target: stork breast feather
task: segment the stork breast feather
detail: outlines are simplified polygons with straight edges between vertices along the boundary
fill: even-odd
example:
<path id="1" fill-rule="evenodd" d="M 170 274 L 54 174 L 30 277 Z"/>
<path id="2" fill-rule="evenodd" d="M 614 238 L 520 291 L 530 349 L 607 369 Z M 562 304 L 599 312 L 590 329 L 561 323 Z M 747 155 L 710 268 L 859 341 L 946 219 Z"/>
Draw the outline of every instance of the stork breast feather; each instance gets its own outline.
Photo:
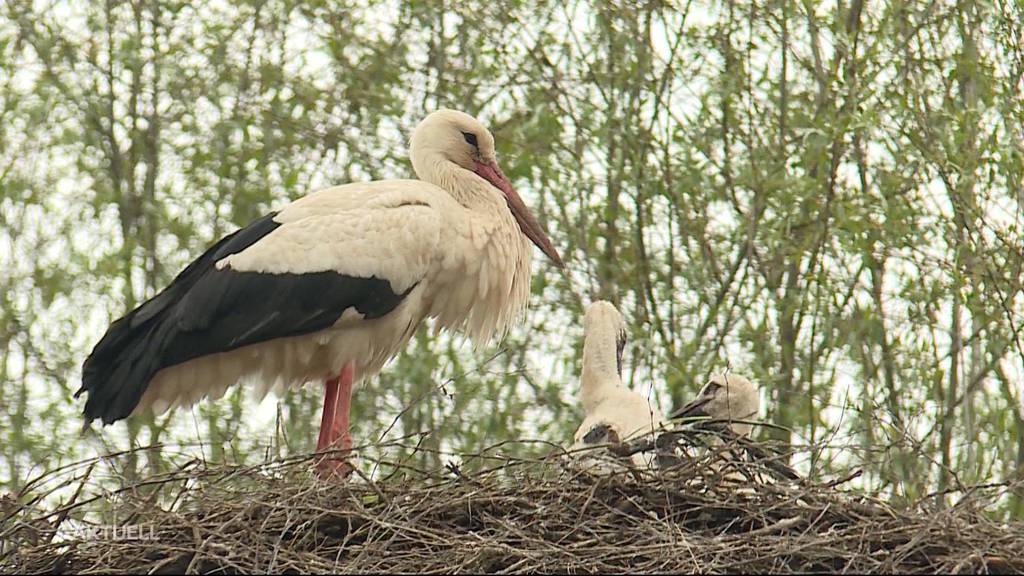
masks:
<path id="1" fill-rule="evenodd" d="M 229 266 L 235 270 L 280 274 L 285 273 L 308 273 L 332 271 L 355 277 L 375 277 L 389 281 L 394 293 L 402 293 L 425 276 L 439 243 L 442 222 L 438 211 L 426 203 L 409 200 L 389 206 L 364 206 L 332 212 L 317 213 L 307 210 L 298 218 L 284 210 L 275 220 L 281 222 L 281 226 L 245 250 L 227 257 L 217 263 L 218 268 Z"/>

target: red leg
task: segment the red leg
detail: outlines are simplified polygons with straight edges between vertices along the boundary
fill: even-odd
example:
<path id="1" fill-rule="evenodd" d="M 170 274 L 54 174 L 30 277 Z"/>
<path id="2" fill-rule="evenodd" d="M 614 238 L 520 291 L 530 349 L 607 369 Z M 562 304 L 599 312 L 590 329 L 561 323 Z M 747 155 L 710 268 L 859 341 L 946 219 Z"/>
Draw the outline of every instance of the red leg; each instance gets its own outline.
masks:
<path id="1" fill-rule="evenodd" d="M 344 366 L 337 380 L 339 385 L 335 401 L 334 420 L 332 427 L 332 443 L 335 448 L 350 450 L 352 446 L 352 441 L 349 429 L 350 423 L 349 419 L 354 376 L 354 365 L 350 362 Z"/>
<path id="2" fill-rule="evenodd" d="M 325 383 L 324 401 L 321 424 L 316 449 L 317 453 L 326 450 L 332 437 L 332 428 L 335 417 L 336 401 L 338 395 L 339 383 L 340 378 L 328 379 Z"/>
<path id="3" fill-rule="evenodd" d="M 327 457 L 317 463 L 317 472 L 322 478 L 332 476 L 344 478 L 352 471 L 344 458 L 352 448 L 352 441 L 349 429 L 349 416 L 353 383 L 353 366 L 350 361 L 343 367 L 339 376 L 326 382 L 324 411 L 317 451 L 330 450 L 340 450 L 342 455 Z"/>

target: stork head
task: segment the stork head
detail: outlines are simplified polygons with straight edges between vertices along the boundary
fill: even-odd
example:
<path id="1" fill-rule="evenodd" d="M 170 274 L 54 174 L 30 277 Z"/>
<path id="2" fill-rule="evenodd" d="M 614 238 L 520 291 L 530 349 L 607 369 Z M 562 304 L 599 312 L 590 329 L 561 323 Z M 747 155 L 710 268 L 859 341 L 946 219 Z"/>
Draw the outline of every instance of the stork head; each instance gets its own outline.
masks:
<path id="1" fill-rule="evenodd" d="M 615 342 L 617 369 L 620 379 L 622 374 L 623 354 L 627 339 L 626 323 L 624 318 L 614 305 L 606 301 L 596 301 L 588 305 L 584 321 L 585 338 L 587 342 Z"/>
<path id="2" fill-rule="evenodd" d="M 436 178 L 438 164 L 448 162 L 475 174 L 495 188 L 504 196 L 510 211 L 518 223 L 523 234 L 528 238 L 560 268 L 565 266 L 543 227 L 539 223 L 498 166 L 496 156 L 493 136 L 482 124 L 470 115 L 455 110 L 441 109 L 430 114 L 416 127 L 411 138 L 410 153 L 414 169 L 421 179 L 438 185 L 450 191 L 461 183 Z"/>
<path id="3" fill-rule="evenodd" d="M 596 447 L 606 445 L 618 445 L 622 440 L 614 426 L 604 422 L 592 422 L 589 426 L 586 422 L 575 435 L 575 442 L 570 448 L 571 456 L 570 463 L 572 467 L 590 474 L 602 476 L 612 474 L 623 469 L 624 462 L 612 454 Z M 636 463 L 642 466 L 642 461 Z"/>
<path id="4" fill-rule="evenodd" d="M 692 401 L 671 416 L 675 418 L 705 416 L 719 420 L 752 420 L 757 417 L 759 409 L 759 396 L 756 388 L 747 378 L 733 374 L 715 374 Z M 737 434 L 743 436 L 750 434 L 753 425 L 741 422 L 730 422 L 730 428 Z"/>
<path id="5" fill-rule="evenodd" d="M 619 431 L 615 425 L 605 422 L 599 422 L 593 424 L 588 430 L 579 430 L 575 439 L 575 446 L 579 447 L 603 444 L 617 444 L 621 442 Z"/>
<path id="6" fill-rule="evenodd" d="M 635 440 L 658 429 L 658 423 L 651 420 L 649 415 L 645 418 L 635 419 L 631 422 L 611 414 L 607 415 L 593 415 L 586 418 L 575 434 L 571 451 L 581 451 L 576 462 L 579 467 L 594 473 L 610 473 L 623 463 L 620 457 L 602 450 L 586 450 L 588 449 L 607 445 L 614 446 Z M 647 451 L 640 451 L 630 457 L 633 465 L 642 469 L 650 467 L 653 461 L 654 453 Z"/>

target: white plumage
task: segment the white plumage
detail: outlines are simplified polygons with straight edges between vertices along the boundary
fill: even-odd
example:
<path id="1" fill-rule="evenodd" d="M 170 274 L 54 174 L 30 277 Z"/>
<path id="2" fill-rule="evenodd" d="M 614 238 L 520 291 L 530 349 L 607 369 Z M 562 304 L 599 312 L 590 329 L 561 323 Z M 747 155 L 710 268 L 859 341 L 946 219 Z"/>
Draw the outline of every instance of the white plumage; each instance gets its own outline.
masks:
<path id="1" fill-rule="evenodd" d="M 692 401 L 672 414 L 672 419 L 702 416 L 727 423 L 730 429 L 739 436 L 748 436 L 754 425 L 750 423 L 758 417 L 760 401 L 757 389 L 750 380 L 740 375 L 723 373 L 713 375 Z"/>
<path id="2" fill-rule="evenodd" d="M 725 426 L 735 434 L 741 437 L 749 435 L 754 425 L 750 423 L 757 418 L 760 402 L 757 389 L 751 381 L 741 375 L 721 373 L 713 375 L 693 400 L 672 414 L 671 418 L 707 417 L 714 425 Z M 741 460 L 735 459 L 732 451 L 711 450 L 716 455 L 708 465 L 726 481 L 736 483 L 746 483 L 749 477 L 748 473 L 741 472 L 737 467 L 741 465 Z M 709 435 L 706 441 L 709 446 L 723 446 L 723 439 L 716 435 Z"/>
<path id="3" fill-rule="evenodd" d="M 627 336 L 625 320 L 613 304 L 605 301 L 597 301 L 588 306 L 584 321 L 585 334 L 582 371 L 580 382 L 580 399 L 586 416 L 574 436 L 574 449 L 600 444 L 612 444 L 628 441 L 659 430 L 665 421 L 662 413 L 643 396 L 625 387 L 621 379 L 622 355 Z M 637 465 L 649 465 L 649 457 L 637 453 L 632 458 Z"/>
<path id="4" fill-rule="evenodd" d="M 113 324 L 84 365 L 82 391 L 88 392 L 85 419 L 102 418 L 106 424 L 149 406 L 158 412 L 208 396 L 218 397 L 237 381 L 250 381 L 258 397 L 275 386 L 296 386 L 312 380 L 363 380 L 377 373 L 407 342 L 424 318 L 435 318 L 439 327 L 463 330 L 478 346 L 503 333 L 523 314 L 529 293 L 532 239 L 559 267 L 561 262 L 548 237 L 496 165 L 493 137 L 478 121 L 460 111 L 442 110 L 427 116 L 412 134 L 410 155 L 419 180 L 396 180 L 349 184 L 317 191 L 221 240 L 179 275 L 165 290 Z"/>
<path id="5" fill-rule="evenodd" d="M 274 219 L 282 225 L 244 251 L 217 261 L 216 268 L 272 274 L 335 271 L 349 276 L 386 278 L 397 295 L 415 286 L 405 299 L 384 317 L 368 321 L 352 307 L 329 329 L 305 335 L 275 339 L 225 353 L 201 357 L 159 372 L 149 386 L 141 404 L 152 401 L 157 412 L 180 400 L 190 402 L 204 395 L 219 396 L 240 378 L 253 377 L 258 398 L 274 386 L 298 385 L 338 373 L 344 364 L 353 360 L 356 382 L 372 375 L 404 347 L 423 317 L 434 317 L 444 328 L 462 328 L 478 346 L 505 331 L 524 309 L 529 292 L 530 246 L 499 196 L 490 214 L 463 208 L 446 191 L 421 181 L 397 180 L 346 185 L 315 192 L 282 209 Z M 502 251 L 497 244 L 512 244 Z"/>

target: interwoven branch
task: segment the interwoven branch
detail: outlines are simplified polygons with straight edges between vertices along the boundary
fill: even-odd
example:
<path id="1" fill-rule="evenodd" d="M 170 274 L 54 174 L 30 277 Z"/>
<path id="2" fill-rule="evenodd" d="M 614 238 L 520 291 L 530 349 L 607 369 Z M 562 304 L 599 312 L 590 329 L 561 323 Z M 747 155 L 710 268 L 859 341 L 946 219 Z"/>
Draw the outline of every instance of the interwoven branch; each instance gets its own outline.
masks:
<path id="1" fill-rule="evenodd" d="M 875 499 L 839 490 L 836 481 L 822 484 L 788 478 L 770 463 L 776 451 L 736 441 L 675 452 L 671 469 L 642 470 L 629 466 L 629 459 L 599 449 L 611 470 L 601 476 L 581 470 L 575 457 L 557 453 L 540 460 L 505 459 L 481 472 L 469 472 L 454 465 L 427 472 L 406 467 L 379 482 L 364 476 L 345 483 L 319 481 L 312 475 L 310 458 L 295 458 L 251 467 L 190 465 L 100 495 L 66 485 L 75 496 L 60 506 L 45 508 L 41 482 L 19 498 L 8 497 L 0 514 L 0 572 L 152 573 L 383 572 L 776 572 L 945 572 L 980 573 L 1024 570 L 1024 524 L 998 524 L 983 512 L 994 490 L 1020 490 L 1019 485 L 977 489 L 951 508 L 939 509 L 922 504 L 898 511 Z M 143 538 L 81 537 L 81 532 L 68 534 L 69 525 L 99 503 L 117 511 L 117 517 L 142 529 Z M 93 468 L 73 465 L 60 472 L 84 485 Z M 395 464 L 377 461 L 379 471 Z"/>

